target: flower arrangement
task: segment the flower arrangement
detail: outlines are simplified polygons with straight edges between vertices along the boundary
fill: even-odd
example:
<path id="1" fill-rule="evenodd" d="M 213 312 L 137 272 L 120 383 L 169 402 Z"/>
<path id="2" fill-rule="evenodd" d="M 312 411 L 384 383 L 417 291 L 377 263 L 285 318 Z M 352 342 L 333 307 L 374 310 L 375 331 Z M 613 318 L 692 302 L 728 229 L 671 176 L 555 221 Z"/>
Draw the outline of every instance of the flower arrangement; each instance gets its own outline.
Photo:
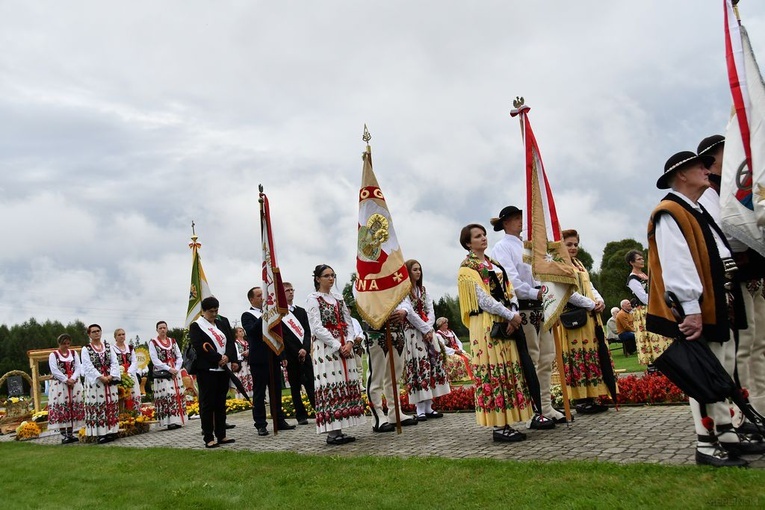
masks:
<path id="1" fill-rule="evenodd" d="M 226 404 L 226 414 L 230 414 L 234 413 L 248 410 L 252 407 L 248 401 L 244 399 L 239 399 L 233 398 L 231 399 L 227 399 Z"/>
<path id="2" fill-rule="evenodd" d="M 19 441 L 24 440 L 33 439 L 39 437 L 41 430 L 39 426 L 32 421 L 24 421 L 16 428 L 16 434 L 15 439 Z"/>
<path id="3" fill-rule="evenodd" d="M 33 413 L 32 417 L 32 421 L 36 423 L 47 422 L 48 418 L 48 411 L 47 409 L 37 412 Z"/>

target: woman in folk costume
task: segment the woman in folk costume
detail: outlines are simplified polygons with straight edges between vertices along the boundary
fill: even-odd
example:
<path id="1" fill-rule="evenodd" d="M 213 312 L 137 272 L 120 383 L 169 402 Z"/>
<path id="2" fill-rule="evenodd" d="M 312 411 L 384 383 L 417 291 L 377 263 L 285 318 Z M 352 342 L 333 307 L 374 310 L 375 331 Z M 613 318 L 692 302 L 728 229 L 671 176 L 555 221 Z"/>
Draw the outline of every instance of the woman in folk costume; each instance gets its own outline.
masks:
<path id="1" fill-rule="evenodd" d="M 149 342 L 149 351 L 155 374 L 153 385 L 155 416 L 160 426 L 167 426 L 168 430 L 178 429 L 185 425 L 187 419 L 186 414 L 184 395 L 184 387 L 181 375 L 181 370 L 183 361 L 181 351 L 175 340 L 167 336 L 167 322 L 159 321 L 156 326 L 158 336 Z M 157 378 L 156 373 L 161 370 L 169 372 L 169 378 Z"/>
<path id="2" fill-rule="evenodd" d="M 469 224 L 463 228 L 460 234 L 460 243 L 469 253 L 461 265 L 458 275 L 458 287 L 461 318 L 470 333 L 472 364 L 475 387 L 475 400 L 476 418 L 478 425 L 494 427 L 493 440 L 500 442 L 516 442 L 526 440 L 525 434 L 512 428 L 510 424 L 528 420 L 533 416 L 532 404 L 527 385 L 524 379 L 517 347 L 513 340 L 493 340 L 490 333 L 495 322 L 508 321 L 503 326 L 508 336 L 521 327 L 521 319 L 513 293 L 512 285 L 499 264 L 484 254 L 487 248 L 486 228 L 478 224 Z"/>
<path id="3" fill-rule="evenodd" d="M 444 351 L 446 355 L 446 362 L 445 366 L 449 382 L 464 382 L 473 380 L 473 374 L 470 365 L 470 358 L 464 351 L 462 343 L 453 331 L 449 327 L 449 323 L 447 317 L 439 317 L 435 323 L 435 336 Z"/>
<path id="4" fill-rule="evenodd" d="M 439 346 L 434 336 L 433 326 L 435 319 L 432 300 L 422 283 L 423 277 L 421 264 L 415 260 L 407 260 L 406 265 L 412 285 L 409 295 L 405 297 L 400 306 L 407 312 L 407 319 L 404 325 L 404 334 L 406 345 L 405 377 L 409 396 L 409 402 L 416 404 L 416 416 L 418 421 L 425 421 L 429 418 L 440 418 L 444 415 L 434 410 L 432 406 L 433 398 L 447 394 L 451 391 L 448 382 Z"/>
<path id="5" fill-rule="evenodd" d="M 312 358 L 315 376 L 316 424 L 318 433 L 328 433 L 326 444 L 339 445 L 355 441 L 354 437 L 343 433 L 342 428 L 365 424 L 364 408 L 359 381 L 361 367 L 357 367 L 353 351 L 354 335 L 350 313 L 341 296 L 331 292 L 336 276 L 335 272 L 329 265 L 317 265 L 313 273 L 315 291 L 308 296 L 306 309 L 313 338 Z"/>
<path id="6" fill-rule="evenodd" d="M 82 373 L 85 378 L 85 432 L 87 437 L 98 437 L 98 444 L 107 443 L 115 439 L 119 429 L 119 409 L 118 392 L 116 384 L 120 377 L 119 366 L 116 354 L 112 346 L 101 341 L 101 326 L 92 323 L 87 330 L 91 342 L 81 350 L 81 357 Z"/>
<path id="7" fill-rule="evenodd" d="M 649 280 L 643 269 L 645 265 L 645 259 L 643 253 L 637 250 L 630 250 L 624 258 L 631 268 L 627 281 L 627 286 L 634 295 L 631 299 L 633 322 L 635 329 L 635 337 L 637 348 L 638 360 L 641 364 L 646 365 L 653 371 L 653 364 L 656 358 L 663 353 L 672 342 L 671 338 L 649 332 L 646 328 L 646 318 L 648 298 L 648 288 Z"/>
<path id="8" fill-rule="evenodd" d="M 572 294 L 567 304 L 580 308 L 596 312 L 595 317 L 589 316 L 584 326 L 574 329 L 567 329 L 558 324 L 557 328 L 562 342 L 564 372 L 569 398 L 577 402 L 576 408 L 577 413 L 592 414 L 607 411 L 607 406 L 596 403 L 594 399 L 608 394 L 608 389 L 603 379 L 598 351 L 598 340 L 596 336 L 596 328 L 603 328 L 599 313 L 606 309 L 603 299 L 591 283 L 589 274 L 581 262 L 576 258 L 579 250 L 579 236 L 576 230 L 571 229 L 562 231 L 561 235 L 575 269 L 579 291 Z"/>
<path id="9" fill-rule="evenodd" d="M 133 381 L 132 389 L 124 397 L 120 395 L 120 400 L 123 404 L 126 411 L 139 411 L 141 406 L 141 394 L 137 374 L 138 366 L 137 357 L 133 346 L 125 343 L 126 334 L 124 329 L 119 328 L 115 330 L 114 334 L 115 342 L 113 346 L 117 356 L 122 378 L 126 373 Z M 125 391 L 120 385 L 117 392 L 121 393 Z"/>
<path id="10" fill-rule="evenodd" d="M 80 360 L 75 350 L 70 349 L 71 337 L 67 334 L 62 334 L 57 339 L 58 349 L 49 355 L 49 366 L 53 379 L 49 388 L 48 413 L 48 430 L 59 430 L 62 437 L 62 445 L 79 441 L 73 432 L 80 429 L 84 424 L 83 386 L 80 381 L 81 371 Z"/>
<path id="11" fill-rule="evenodd" d="M 238 358 L 240 361 L 240 369 L 236 374 L 247 391 L 247 397 L 252 399 L 253 389 L 253 380 L 248 360 L 249 354 L 249 346 L 244 329 L 241 327 L 235 327 L 235 342 Z M 232 382 L 229 386 L 236 390 L 236 398 L 241 399 L 246 398 L 238 390 Z"/>

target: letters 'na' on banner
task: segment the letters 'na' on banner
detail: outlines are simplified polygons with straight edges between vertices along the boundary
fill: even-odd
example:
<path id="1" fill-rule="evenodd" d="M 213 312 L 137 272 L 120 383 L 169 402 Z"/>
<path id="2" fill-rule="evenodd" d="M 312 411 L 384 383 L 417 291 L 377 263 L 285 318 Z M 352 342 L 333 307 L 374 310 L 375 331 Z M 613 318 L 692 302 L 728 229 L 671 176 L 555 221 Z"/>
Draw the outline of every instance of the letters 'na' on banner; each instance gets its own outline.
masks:
<path id="1" fill-rule="evenodd" d="M 720 198 L 722 227 L 725 232 L 765 256 L 765 153 L 765 86 L 745 28 L 739 24 L 730 0 L 725 0 L 725 37 L 726 59 L 734 112 L 727 128 L 721 181 Z"/>
<path id="2" fill-rule="evenodd" d="M 199 248 L 201 248 L 201 243 L 197 242 L 198 237 L 194 232 L 194 225 L 192 221 L 192 229 L 193 233 L 189 247 L 192 251 L 192 257 L 191 280 L 185 327 L 188 329 L 191 323 L 195 321 L 201 314 L 201 301 L 207 297 L 212 295 L 201 263 L 201 259 L 199 253 Z"/>
<path id="3" fill-rule="evenodd" d="M 261 232 L 263 253 L 263 295 L 262 316 L 263 340 L 274 353 L 278 355 L 283 351 L 284 345 L 282 331 L 282 319 L 288 312 L 288 305 L 282 282 L 281 276 L 277 261 L 271 226 L 269 202 L 267 196 L 263 193 L 261 187 L 260 198 Z"/>
<path id="4" fill-rule="evenodd" d="M 355 284 L 357 310 L 364 320 L 374 329 L 380 329 L 390 314 L 409 292 L 411 284 L 401 249 L 398 242 L 389 210 L 373 170 L 371 156 L 371 148 L 368 144 L 363 156 L 363 171 L 359 199 L 359 209 L 357 255 L 357 277 Z M 365 125 L 364 140 L 368 142 L 370 137 Z"/>
<path id="5" fill-rule="evenodd" d="M 542 283 L 542 300 L 544 315 L 543 329 L 548 329 L 556 322 L 572 293 L 576 290 L 577 278 L 567 250 L 563 244 L 553 195 L 544 168 L 540 152 L 528 118 L 529 107 L 524 105 L 522 99 L 514 102 L 515 109 L 511 110 L 511 117 L 520 116 L 521 131 L 525 148 L 527 204 L 527 227 L 528 239 L 525 246 L 531 249 L 531 259 L 532 271 L 536 279 Z"/>

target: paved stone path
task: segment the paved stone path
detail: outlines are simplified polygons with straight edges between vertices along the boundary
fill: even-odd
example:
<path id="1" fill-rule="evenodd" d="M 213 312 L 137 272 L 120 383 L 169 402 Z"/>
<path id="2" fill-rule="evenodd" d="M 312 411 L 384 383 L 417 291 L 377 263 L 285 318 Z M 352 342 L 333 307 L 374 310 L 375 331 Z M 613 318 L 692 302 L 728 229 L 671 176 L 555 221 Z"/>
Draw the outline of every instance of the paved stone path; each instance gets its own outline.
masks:
<path id="1" fill-rule="evenodd" d="M 575 415 L 575 421 L 568 426 L 560 425 L 549 431 L 524 430 L 529 438 L 521 443 L 493 443 L 489 429 L 477 427 L 473 413 L 456 413 L 408 427 L 403 427 L 403 433 L 373 433 L 369 419 L 365 425 L 343 430 L 357 438 L 356 442 L 339 446 L 326 445 L 324 435 L 317 435 L 312 420 L 308 425 L 262 437 L 257 436 L 249 411 L 228 416 L 228 422 L 238 425 L 229 431 L 229 437 L 236 439 L 236 443 L 220 448 L 235 450 L 291 452 L 309 454 L 349 456 L 365 455 L 407 457 L 482 458 L 552 461 L 583 459 L 620 463 L 654 463 L 670 465 L 694 465 L 695 438 L 687 405 L 668 406 L 621 407 L 619 411 L 611 409 L 606 413 L 594 415 Z M 67 447 L 107 448 L 130 447 L 159 447 L 203 449 L 199 420 L 191 420 L 185 428 L 172 431 L 154 428 L 148 433 L 121 439 L 107 445 L 72 445 Z M 765 468 L 765 455 L 747 457 L 752 468 Z M 54 434 L 30 442 L 44 444 L 59 444 L 60 436 Z M 10 436 L 0 436 L 0 441 L 10 440 Z"/>

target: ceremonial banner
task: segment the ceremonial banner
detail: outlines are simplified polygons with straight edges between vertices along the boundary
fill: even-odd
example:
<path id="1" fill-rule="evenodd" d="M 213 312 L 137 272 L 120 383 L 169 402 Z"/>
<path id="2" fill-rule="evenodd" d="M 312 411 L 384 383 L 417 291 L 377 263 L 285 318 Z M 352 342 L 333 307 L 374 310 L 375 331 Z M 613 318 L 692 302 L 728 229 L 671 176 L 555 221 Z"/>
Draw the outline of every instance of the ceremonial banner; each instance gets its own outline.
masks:
<path id="1" fill-rule="evenodd" d="M 527 115 L 530 108 L 518 102 L 515 109 L 511 111 L 511 117 L 520 116 L 522 137 L 524 142 L 526 159 L 527 225 L 528 239 L 525 244 L 531 251 L 531 264 L 534 277 L 542 283 L 542 302 L 545 321 L 541 329 L 549 329 L 558 319 L 571 294 L 576 290 L 577 280 L 568 252 L 563 244 L 553 195 L 544 169 L 540 152 Z"/>
<path id="2" fill-rule="evenodd" d="M 355 284 L 357 309 L 362 317 L 373 329 L 380 329 L 392 311 L 410 291 L 411 285 L 401 249 L 398 243 L 389 211 L 384 197 L 372 168 L 371 148 L 368 144 L 363 155 L 363 171 L 359 199 L 358 241 L 357 248 L 357 277 Z"/>
<path id="3" fill-rule="evenodd" d="M 201 314 L 201 300 L 212 295 L 202 266 L 199 254 L 199 249 L 202 244 L 197 242 L 198 237 L 194 234 L 191 238 L 192 242 L 188 244 L 192 251 L 192 261 L 191 280 L 185 327 L 188 329 L 191 323 L 195 321 Z"/>
<path id="4" fill-rule="evenodd" d="M 726 134 L 720 193 L 722 227 L 725 232 L 765 256 L 765 200 L 765 125 L 765 86 L 745 28 L 738 23 L 730 0 L 725 0 L 725 38 L 727 67 L 734 109 L 734 114 L 729 123 Z"/>
<path id="5" fill-rule="evenodd" d="M 263 332 L 263 339 L 276 355 L 280 355 L 284 347 L 281 323 L 283 317 L 289 312 L 286 296 L 283 288 L 281 275 L 278 267 L 271 227 L 269 203 L 266 195 L 261 190 L 260 197 L 261 230 L 263 253 L 263 278 L 264 286 L 262 322 Z"/>

